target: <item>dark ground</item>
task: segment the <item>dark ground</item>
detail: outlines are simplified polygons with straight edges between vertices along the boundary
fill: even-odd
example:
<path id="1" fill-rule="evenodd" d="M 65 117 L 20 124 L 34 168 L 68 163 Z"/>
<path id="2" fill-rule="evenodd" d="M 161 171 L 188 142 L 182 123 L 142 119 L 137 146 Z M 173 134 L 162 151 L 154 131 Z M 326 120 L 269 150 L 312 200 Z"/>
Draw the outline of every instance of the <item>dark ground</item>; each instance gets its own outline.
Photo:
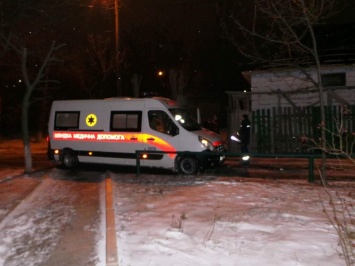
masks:
<path id="1" fill-rule="evenodd" d="M 239 159 L 234 157 L 228 157 L 222 167 L 206 170 L 198 175 L 202 176 L 206 175 L 251 177 L 277 179 L 286 179 L 290 178 L 297 179 L 309 179 L 309 163 L 307 158 L 279 158 L 275 157 L 269 158 L 251 158 L 249 166 L 242 166 Z M 0 139 L 0 179 L 4 179 L 8 175 L 13 175 L 14 171 L 18 174 L 22 174 L 24 169 L 23 145 L 21 139 Z M 327 176 L 328 180 L 355 180 L 355 164 L 349 160 L 345 159 L 327 159 Z M 47 159 L 47 144 L 45 138 L 40 142 L 31 142 L 31 146 L 33 165 L 35 171 L 43 170 L 53 167 L 58 167 Z M 115 172 L 129 172 L 136 173 L 136 167 L 122 167 L 110 165 L 80 165 L 78 170 L 91 170 L 104 171 L 109 170 Z M 175 174 L 170 172 L 159 169 L 143 168 L 139 173 L 166 174 Z M 314 168 L 314 179 L 317 183 L 320 178 L 319 171 L 321 160 L 316 158 Z"/>

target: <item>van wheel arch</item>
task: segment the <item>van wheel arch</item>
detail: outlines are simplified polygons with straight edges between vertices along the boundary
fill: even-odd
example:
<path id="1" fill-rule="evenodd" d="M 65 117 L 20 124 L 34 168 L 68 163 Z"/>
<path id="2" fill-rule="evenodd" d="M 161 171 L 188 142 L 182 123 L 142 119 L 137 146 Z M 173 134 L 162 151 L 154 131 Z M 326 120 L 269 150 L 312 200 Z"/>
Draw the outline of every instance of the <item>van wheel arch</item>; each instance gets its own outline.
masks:
<path id="1" fill-rule="evenodd" d="M 63 149 L 61 157 L 61 161 L 63 166 L 68 169 L 76 169 L 79 163 L 77 155 L 72 149 L 66 148 L 67 149 Z"/>
<path id="2" fill-rule="evenodd" d="M 176 162 L 176 167 L 179 173 L 182 174 L 189 175 L 193 175 L 198 173 L 200 167 L 200 163 L 198 159 L 194 156 L 188 155 L 185 155 L 177 157 Z"/>

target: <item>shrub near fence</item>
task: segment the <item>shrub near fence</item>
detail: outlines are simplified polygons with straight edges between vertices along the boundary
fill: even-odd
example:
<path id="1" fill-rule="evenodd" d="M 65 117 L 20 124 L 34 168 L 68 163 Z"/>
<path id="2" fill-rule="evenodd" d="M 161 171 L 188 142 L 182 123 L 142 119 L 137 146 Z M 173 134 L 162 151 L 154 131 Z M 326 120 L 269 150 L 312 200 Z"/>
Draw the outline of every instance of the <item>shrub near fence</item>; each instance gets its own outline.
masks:
<path id="1" fill-rule="evenodd" d="M 252 139 L 251 148 L 258 153 L 304 153 L 309 152 L 306 145 L 302 141 L 302 137 L 317 139 L 320 137 L 320 130 L 319 126 L 321 121 L 321 112 L 320 107 L 276 107 L 271 109 L 264 109 L 253 111 L 252 116 Z M 347 107 L 350 111 L 350 115 L 344 116 L 342 115 L 340 106 L 329 106 L 325 107 L 325 113 L 326 119 L 325 123 L 326 129 L 338 135 L 339 131 L 338 125 L 341 120 L 343 123 L 343 128 L 347 130 L 348 138 L 352 138 L 351 133 L 355 131 L 355 123 L 354 119 L 355 111 L 355 105 Z M 327 133 L 327 141 L 333 142 L 334 135 Z"/>

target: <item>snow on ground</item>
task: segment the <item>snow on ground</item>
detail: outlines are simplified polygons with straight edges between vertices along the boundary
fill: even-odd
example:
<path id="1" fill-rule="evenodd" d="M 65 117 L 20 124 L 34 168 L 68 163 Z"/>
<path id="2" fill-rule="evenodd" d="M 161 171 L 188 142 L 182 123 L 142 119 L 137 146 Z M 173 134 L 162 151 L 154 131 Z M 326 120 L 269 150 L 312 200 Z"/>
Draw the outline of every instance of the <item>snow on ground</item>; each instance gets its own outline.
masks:
<path id="1" fill-rule="evenodd" d="M 9 215 L 0 223 L 0 265 L 38 265 L 47 259 L 58 243 L 59 239 L 58 233 L 62 227 L 71 222 L 71 218 L 75 211 L 72 206 L 65 204 L 54 204 L 54 201 L 60 202 L 64 202 L 64 198 L 68 197 L 68 193 L 60 193 L 60 186 L 57 185 L 53 186 L 53 180 L 46 179 L 46 186 L 38 186 L 35 192 L 27 201 L 23 202 Z M 54 195 L 56 195 L 52 201 L 47 200 Z M 71 195 L 72 198 L 78 197 L 75 195 Z"/>
<path id="2" fill-rule="evenodd" d="M 69 266 L 73 265 L 105 265 L 105 233 L 106 229 L 104 217 L 105 213 L 105 192 L 103 179 L 100 173 L 81 172 L 76 174 L 71 181 L 65 171 L 54 169 L 46 172 L 46 178 L 39 173 L 33 174 L 43 179 L 38 186 L 11 211 L 0 203 L 0 209 L 7 212 L 7 216 L 0 221 L 0 265 L 8 266 L 63 265 Z M 3 184 L 15 186 L 15 181 L 23 182 L 37 178 L 33 175 L 21 176 L 14 170 L 14 179 Z M 20 191 L 15 189 L 12 193 L 17 193 Z M 99 182 L 89 182 L 93 180 Z"/>
<path id="3" fill-rule="evenodd" d="M 323 205 L 329 214 L 333 211 L 329 203 L 329 198 L 321 186 L 298 180 L 287 180 L 277 181 L 261 179 L 209 178 L 194 182 L 185 178 L 183 181 L 176 180 L 176 176 L 167 177 L 147 176 L 138 178 L 134 176 L 123 178 L 117 173 L 113 178 L 115 185 L 114 189 L 115 197 L 116 225 L 118 240 L 119 266 L 160 265 L 268 265 L 346 265 L 343 257 L 338 235 L 323 211 Z M 338 183 L 330 190 L 337 204 L 340 198 L 346 201 L 347 212 L 352 218 L 352 231 L 354 231 L 354 219 L 355 187 L 353 183 Z"/>
<path id="4" fill-rule="evenodd" d="M 312 184 L 300 179 L 250 178 L 232 176 L 226 177 L 203 175 L 196 177 L 169 175 L 146 175 L 124 174 L 118 172 L 111 173 L 114 195 L 119 266 L 151 265 L 155 266 L 242 265 L 323 265 L 346 265 L 337 232 L 327 217 L 327 212 L 333 218 L 333 209 L 328 195 L 320 184 Z M 6 259 L 16 265 L 47 265 L 46 260 L 58 242 L 57 232 L 64 226 L 71 225 L 77 212 L 70 203 L 78 201 L 83 191 L 75 192 L 67 189 L 59 176 L 51 176 L 34 196 L 39 198 L 33 198 L 35 204 L 22 206 L 0 223 L 0 266 Z M 349 181 L 331 181 L 329 190 L 335 202 L 335 211 L 340 223 L 347 222 L 348 235 L 352 242 L 352 251 L 354 255 L 355 239 L 355 183 L 350 177 Z M 90 226 L 91 230 L 97 230 L 96 254 L 97 265 L 104 265 L 105 246 L 102 241 L 105 231 L 102 217 Z M 4 166 L 0 171 L 0 179 L 11 179 L 21 174 L 21 167 L 8 166 L 11 162 L 7 152 Z M 104 214 L 103 194 L 98 208 Z M 68 186 L 74 187 L 75 181 Z M 104 193 L 104 189 L 100 189 L 100 194 Z M 41 165 L 47 161 L 40 160 Z M 43 146 L 39 151 L 43 153 Z"/>
<path id="5" fill-rule="evenodd" d="M 281 180 L 248 178 L 203 176 L 195 177 L 167 175 L 143 175 L 111 173 L 113 187 L 119 266 L 160 265 L 180 265 L 184 266 L 195 265 L 328 265 L 346 265 L 343 257 L 338 234 L 323 211 L 323 205 L 331 217 L 333 210 L 325 190 L 318 184 L 311 184 L 304 180 L 285 179 Z M 40 186 L 33 205 L 28 205 L 29 200 L 3 221 L 0 227 L 0 266 L 5 259 L 15 265 L 47 265 L 46 260 L 58 241 L 57 228 L 70 224 L 75 211 L 69 202 L 76 201 L 82 191 L 77 195 L 72 191 L 62 188 L 61 173 L 55 170 L 55 175 L 45 181 L 45 186 Z M 355 182 L 334 181 L 329 189 L 335 201 L 339 222 L 343 221 L 341 210 L 345 210 L 350 232 L 354 235 L 355 195 Z M 97 232 L 96 253 L 97 265 L 103 265 L 105 250 L 102 237 L 105 233 L 102 216 L 100 221 L 89 226 Z M 55 208 L 48 208 L 50 195 L 54 195 Z M 99 209 L 105 208 L 101 201 Z M 101 188 L 99 194 L 105 194 Z M 76 185 L 74 181 L 69 187 Z"/>

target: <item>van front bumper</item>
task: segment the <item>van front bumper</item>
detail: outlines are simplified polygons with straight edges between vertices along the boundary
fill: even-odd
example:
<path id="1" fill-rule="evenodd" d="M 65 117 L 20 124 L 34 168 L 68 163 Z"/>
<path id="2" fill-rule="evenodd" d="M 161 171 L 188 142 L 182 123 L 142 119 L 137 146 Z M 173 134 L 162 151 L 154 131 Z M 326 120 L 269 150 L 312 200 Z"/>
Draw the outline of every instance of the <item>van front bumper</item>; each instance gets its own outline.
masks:
<path id="1" fill-rule="evenodd" d="M 212 152 L 208 150 L 205 150 L 199 157 L 199 159 L 204 169 L 217 167 L 222 165 L 225 160 L 225 155 L 221 154 L 218 152 Z"/>

